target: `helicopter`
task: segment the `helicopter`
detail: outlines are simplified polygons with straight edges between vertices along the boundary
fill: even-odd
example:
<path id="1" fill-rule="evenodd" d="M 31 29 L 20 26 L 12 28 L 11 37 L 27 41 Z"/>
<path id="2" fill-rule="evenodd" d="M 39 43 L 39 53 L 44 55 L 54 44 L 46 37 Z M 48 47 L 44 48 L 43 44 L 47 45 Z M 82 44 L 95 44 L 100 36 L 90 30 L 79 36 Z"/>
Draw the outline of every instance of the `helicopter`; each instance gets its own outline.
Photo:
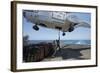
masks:
<path id="1" fill-rule="evenodd" d="M 75 30 L 75 28 L 80 27 L 90 28 L 91 27 L 90 24 L 85 21 L 80 20 L 77 16 L 70 14 L 73 12 L 69 12 L 57 11 L 50 11 L 36 10 L 24 10 L 23 13 L 23 15 L 27 20 L 28 21 L 35 24 L 33 27 L 34 30 L 38 31 L 39 29 L 39 27 L 37 26 L 39 26 L 52 29 L 56 29 L 63 32 L 62 35 L 65 36 L 65 32 L 71 32 Z"/>

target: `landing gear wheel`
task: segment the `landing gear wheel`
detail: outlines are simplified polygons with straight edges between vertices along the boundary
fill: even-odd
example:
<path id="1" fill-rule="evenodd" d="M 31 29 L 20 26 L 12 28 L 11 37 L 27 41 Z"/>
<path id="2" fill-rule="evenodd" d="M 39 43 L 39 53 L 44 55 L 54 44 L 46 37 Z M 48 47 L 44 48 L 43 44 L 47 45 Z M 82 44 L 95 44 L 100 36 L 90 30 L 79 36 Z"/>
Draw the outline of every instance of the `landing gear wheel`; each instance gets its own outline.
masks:
<path id="1" fill-rule="evenodd" d="M 33 28 L 34 30 L 38 31 L 39 29 L 40 28 L 36 25 L 34 25 Z"/>
<path id="2" fill-rule="evenodd" d="M 66 35 L 64 31 L 62 35 L 65 36 Z"/>
<path id="3" fill-rule="evenodd" d="M 71 27 L 67 30 L 70 32 L 72 32 L 74 29 L 74 27 Z"/>

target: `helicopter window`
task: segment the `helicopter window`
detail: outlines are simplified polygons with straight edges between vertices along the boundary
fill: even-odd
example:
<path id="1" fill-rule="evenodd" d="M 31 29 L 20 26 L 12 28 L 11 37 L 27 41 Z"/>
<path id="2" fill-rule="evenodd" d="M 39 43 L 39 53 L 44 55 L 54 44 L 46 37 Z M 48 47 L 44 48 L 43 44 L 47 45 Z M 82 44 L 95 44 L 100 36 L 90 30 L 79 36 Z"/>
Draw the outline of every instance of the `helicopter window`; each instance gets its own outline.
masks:
<path id="1" fill-rule="evenodd" d="M 39 11 L 38 10 L 34 10 L 34 13 L 38 13 Z"/>
<path id="2" fill-rule="evenodd" d="M 53 12 L 52 15 L 52 17 L 56 19 L 63 20 L 64 22 L 66 14 L 63 12 Z"/>

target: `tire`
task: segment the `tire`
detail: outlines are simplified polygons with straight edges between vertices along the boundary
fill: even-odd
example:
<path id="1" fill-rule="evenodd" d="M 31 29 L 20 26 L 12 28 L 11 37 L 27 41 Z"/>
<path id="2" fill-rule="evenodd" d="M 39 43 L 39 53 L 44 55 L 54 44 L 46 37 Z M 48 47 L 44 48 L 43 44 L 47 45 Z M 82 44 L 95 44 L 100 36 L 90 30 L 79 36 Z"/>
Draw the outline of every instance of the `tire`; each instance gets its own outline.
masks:
<path id="1" fill-rule="evenodd" d="M 74 27 L 71 27 L 67 30 L 70 32 L 72 32 L 74 29 Z"/>

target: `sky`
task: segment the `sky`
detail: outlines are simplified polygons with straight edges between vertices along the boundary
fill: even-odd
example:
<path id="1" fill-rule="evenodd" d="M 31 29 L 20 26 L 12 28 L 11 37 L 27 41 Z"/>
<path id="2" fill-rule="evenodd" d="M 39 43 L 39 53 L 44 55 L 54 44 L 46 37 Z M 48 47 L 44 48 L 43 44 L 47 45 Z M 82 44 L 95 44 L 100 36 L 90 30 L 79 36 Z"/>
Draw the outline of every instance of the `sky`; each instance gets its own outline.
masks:
<path id="1" fill-rule="evenodd" d="M 59 31 L 55 29 L 51 29 L 39 26 L 39 31 L 35 31 L 32 27 L 34 27 L 32 26 L 36 24 L 30 22 L 26 20 L 27 19 L 23 17 L 23 36 L 29 35 L 27 36 L 29 36 L 29 40 L 53 40 L 58 39 L 58 33 Z M 90 39 L 91 35 L 91 29 L 89 28 L 79 27 L 74 30 L 75 31 L 69 32 L 64 32 L 67 34 L 64 36 L 62 36 L 62 31 L 60 31 L 60 34 L 61 40 L 90 40 L 91 38 Z M 77 13 L 73 12 L 72 14 L 76 16 L 80 19 L 85 21 L 89 23 L 91 23 L 91 14 L 89 13 Z"/>

